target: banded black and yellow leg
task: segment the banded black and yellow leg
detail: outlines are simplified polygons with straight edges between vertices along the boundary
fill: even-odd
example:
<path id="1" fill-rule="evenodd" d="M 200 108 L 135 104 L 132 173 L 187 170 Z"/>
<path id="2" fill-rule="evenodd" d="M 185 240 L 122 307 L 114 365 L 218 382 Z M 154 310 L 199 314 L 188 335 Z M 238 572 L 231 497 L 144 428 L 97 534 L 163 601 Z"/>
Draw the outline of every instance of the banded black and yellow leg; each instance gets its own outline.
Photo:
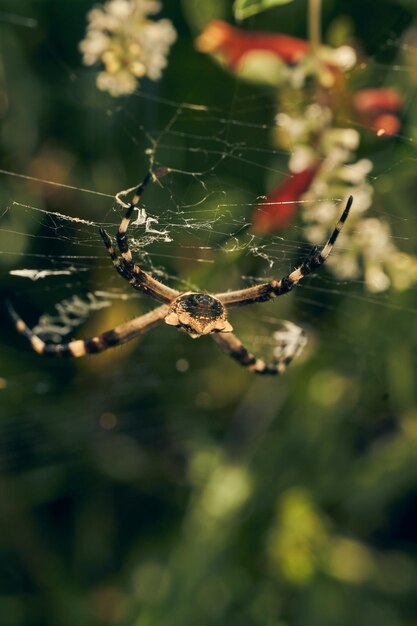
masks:
<path id="1" fill-rule="evenodd" d="M 212 338 L 222 350 L 241 365 L 245 367 L 250 371 L 260 375 L 278 375 L 283 373 L 296 355 L 298 353 L 289 354 L 269 363 L 262 359 L 256 357 L 247 350 L 239 339 L 233 333 L 218 333 L 210 335 Z"/>
<path id="2" fill-rule="evenodd" d="M 121 256 L 117 255 L 113 247 L 112 241 L 106 231 L 101 227 L 99 231 L 105 246 L 115 268 L 120 275 L 131 284 L 134 289 L 144 292 L 160 302 L 165 303 L 171 302 L 180 295 L 180 292 L 165 285 L 159 282 L 133 262 L 132 254 L 130 249 L 127 235 L 127 231 L 133 211 L 137 206 L 140 201 L 143 191 L 150 181 L 161 177 L 169 171 L 167 168 L 161 168 L 154 172 L 148 172 L 145 178 L 135 191 L 132 202 L 129 206 L 116 234 L 116 239 Z"/>
<path id="3" fill-rule="evenodd" d="M 117 256 L 114 249 L 110 238 L 108 234 L 104 229 L 100 227 L 99 232 L 103 240 L 105 246 L 114 266 L 117 271 L 133 288 L 149 295 L 158 301 L 164 303 L 169 303 L 179 296 L 180 292 L 165 285 L 156 280 L 149 274 L 142 270 L 135 264 L 128 265 L 122 257 Z"/>
<path id="4" fill-rule="evenodd" d="M 326 260 L 331 252 L 349 214 L 353 199 L 350 195 L 344 210 L 331 235 L 321 250 L 316 247 L 306 260 L 302 262 L 299 267 L 294 270 L 280 281 L 281 285 L 276 287 L 274 291 L 274 295 L 281 295 L 292 289 L 294 285 L 298 283 L 301 279 L 320 267 Z"/>
<path id="5" fill-rule="evenodd" d="M 353 199 L 351 195 L 347 202 L 344 210 L 330 237 L 321 249 L 315 248 L 308 258 L 303 261 L 299 266 L 286 276 L 279 280 L 274 280 L 244 289 L 217 294 L 216 296 L 225 306 L 241 306 L 259 302 L 265 302 L 278 296 L 283 295 L 291 291 L 300 280 L 318 268 L 325 262 L 332 250 L 339 234 L 349 214 Z"/>
<path id="6" fill-rule="evenodd" d="M 131 251 L 129 247 L 127 232 L 134 209 L 137 208 L 142 196 L 144 190 L 152 179 L 152 173 L 149 171 L 142 182 L 137 188 L 132 199 L 132 201 L 127 210 L 124 217 L 121 222 L 116 237 L 118 247 L 122 256 L 128 267 L 131 265 L 133 268 L 133 260 Z"/>
<path id="7" fill-rule="evenodd" d="M 123 259 L 116 254 L 113 245 L 109 236 L 107 232 L 100 226 L 99 232 L 102 239 L 115 268 L 121 276 L 130 282 L 133 276 L 132 272 L 127 268 L 125 263 Z"/>
<path id="8" fill-rule="evenodd" d="M 10 302 L 5 302 L 8 310 L 15 324 L 17 331 L 27 338 L 34 350 L 38 353 L 46 356 L 55 357 L 66 357 L 75 358 L 83 356 L 87 354 L 94 354 L 122 344 L 146 332 L 163 321 L 169 310 L 168 305 L 163 305 L 143 315 L 89 339 L 74 340 L 66 343 L 54 344 L 48 343 L 44 341 L 30 329 L 20 316 L 16 312 Z"/>

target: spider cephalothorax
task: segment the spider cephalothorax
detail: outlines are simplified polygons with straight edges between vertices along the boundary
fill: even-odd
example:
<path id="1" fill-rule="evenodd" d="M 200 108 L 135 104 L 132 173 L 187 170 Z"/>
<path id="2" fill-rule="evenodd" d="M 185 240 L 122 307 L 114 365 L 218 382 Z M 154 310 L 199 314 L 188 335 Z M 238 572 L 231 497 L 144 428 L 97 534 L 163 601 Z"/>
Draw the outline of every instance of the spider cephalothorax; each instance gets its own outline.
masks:
<path id="1" fill-rule="evenodd" d="M 53 357 L 80 357 L 86 354 L 97 353 L 127 342 L 164 322 L 186 332 L 193 338 L 209 334 L 223 351 L 249 370 L 260 374 L 269 375 L 282 373 L 304 345 L 304 335 L 300 333 L 287 345 L 283 345 L 270 364 L 250 353 L 232 332 L 233 328 L 227 319 L 227 308 L 265 302 L 287 293 L 306 276 L 315 270 L 326 261 L 347 218 L 353 199 L 350 195 L 342 214 L 327 242 L 320 249 L 316 249 L 291 272 L 279 280 L 275 279 L 245 288 L 212 295 L 201 293 L 181 292 L 165 285 L 143 270 L 134 262 L 127 234 L 127 230 L 134 210 L 138 205 L 143 191 L 147 184 L 166 173 L 166 168 L 149 173 L 137 189 L 116 234 L 116 240 L 120 255 L 115 250 L 109 236 L 103 228 L 98 229 L 115 269 L 133 288 L 150 296 L 162 305 L 113 329 L 86 340 L 76 340 L 59 344 L 46 343 L 26 325 L 9 303 L 8 308 L 18 331 L 27 338 L 36 352 Z"/>
<path id="2" fill-rule="evenodd" d="M 184 330 L 193 338 L 216 332 L 231 332 L 233 329 L 227 318 L 226 310 L 221 301 L 210 295 L 202 293 L 186 293 L 175 299 L 170 306 L 170 310 L 165 320 L 167 324 L 175 326 Z"/>

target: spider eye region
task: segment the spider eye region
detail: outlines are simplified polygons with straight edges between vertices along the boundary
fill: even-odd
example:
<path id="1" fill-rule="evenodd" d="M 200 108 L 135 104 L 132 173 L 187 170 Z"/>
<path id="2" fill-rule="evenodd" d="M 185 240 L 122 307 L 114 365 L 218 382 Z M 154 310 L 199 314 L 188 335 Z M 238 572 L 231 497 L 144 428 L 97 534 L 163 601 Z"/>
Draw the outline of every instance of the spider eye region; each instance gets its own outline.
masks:
<path id="1" fill-rule="evenodd" d="M 227 319 L 226 309 L 220 300 L 208 294 L 202 293 L 187 293 L 181 295 L 171 303 L 169 312 L 165 319 L 166 323 L 186 331 L 191 337 L 196 338 L 208 334 L 218 332 L 231 332 L 233 329 Z"/>

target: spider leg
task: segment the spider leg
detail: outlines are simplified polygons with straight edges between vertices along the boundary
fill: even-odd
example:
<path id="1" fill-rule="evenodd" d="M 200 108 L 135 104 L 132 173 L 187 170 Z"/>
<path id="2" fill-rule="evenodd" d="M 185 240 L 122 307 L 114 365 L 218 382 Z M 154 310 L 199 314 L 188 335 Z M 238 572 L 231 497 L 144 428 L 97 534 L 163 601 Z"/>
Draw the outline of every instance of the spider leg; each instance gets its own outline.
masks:
<path id="1" fill-rule="evenodd" d="M 246 305 L 259 302 L 264 302 L 285 294 L 292 290 L 295 285 L 304 277 L 311 273 L 319 267 L 325 262 L 332 250 L 339 234 L 348 216 L 354 198 L 350 196 L 347 202 L 344 210 L 330 237 L 321 249 L 315 248 L 310 254 L 299 266 L 286 276 L 279 280 L 275 280 L 244 289 L 217 294 L 216 297 L 224 304 L 228 306 Z"/>
<path id="2" fill-rule="evenodd" d="M 134 194 L 132 201 L 128 207 L 124 217 L 121 222 L 116 237 L 117 243 L 121 254 L 128 266 L 133 266 L 133 260 L 128 241 L 127 232 L 134 209 L 137 208 L 143 193 L 146 187 L 152 179 L 152 175 L 150 171 L 148 171 L 143 181 L 137 188 Z"/>
<path id="3" fill-rule="evenodd" d="M 48 343 L 44 341 L 30 329 L 20 316 L 18 315 L 10 302 L 6 302 L 6 306 L 18 332 L 26 337 L 35 351 L 40 354 L 52 357 L 79 357 L 89 354 L 101 352 L 113 347 L 123 344 L 140 335 L 145 333 L 152 328 L 162 322 L 169 309 L 168 305 L 163 305 L 128 322 L 121 324 L 110 330 L 88 339 L 82 340 L 74 340 L 69 342 L 56 344 Z"/>
<path id="4" fill-rule="evenodd" d="M 103 240 L 104 244 L 116 270 L 122 278 L 129 282 L 133 288 L 149 295 L 158 301 L 164 303 L 169 303 L 181 293 L 164 285 L 142 270 L 136 265 L 128 266 L 124 259 L 116 254 L 109 236 L 107 232 L 100 226 L 99 233 Z"/>
<path id="5" fill-rule="evenodd" d="M 291 350 L 282 350 L 271 363 L 267 363 L 264 359 L 256 357 L 247 350 L 239 339 L 233 333 L 220 333 L 211 334 L 212 338 L 222 350 L 241 365 L 245 367 L 250 371 L 260 375 L 278 375 L 283 373 L 292 361 L 299 353 L 305 343 L 304 334 L 300 334 L 300 342 Z"/>
<path id="6" fill-rule="evenodd" d="M 115 268 L 121 276 L 131 284 L 134 289 L 141 291 L 161 302 L 166 303 L 170 302 L 180 295 L 180 292 L 169 287 L 159 282 L 133 262 L 132 254 L 128 242 L 127 231 L 133 211 L 137 206 L 140 201 L 143 191 L 152 178 L 152 173 L 148 172 L 144 180 L 137 188 L 131 203 L 127 209 L 126 213 L 120 224 L 116 237 L 117 242 L 121 257 L 116 254 L 109 236 L 103 228 L 99 227 L 99 232 L 102 239 Z M 153 175 L 157 176 L 158 172 Z M 163 172 L 158 175 L 162 176 Z"/>
<path id="7" fill-rule="evenodd" d="M 133 275 L 130 269 L 128 269 L 122 257 L 118 257 L 115 251 L 111 240 L 108 234 L 104 229 L 105 228 L 99 227 L 99 232 L 102 239 L 115 268 L 121 276 L 125 279 L 129 281 L 132 279 Z"/>

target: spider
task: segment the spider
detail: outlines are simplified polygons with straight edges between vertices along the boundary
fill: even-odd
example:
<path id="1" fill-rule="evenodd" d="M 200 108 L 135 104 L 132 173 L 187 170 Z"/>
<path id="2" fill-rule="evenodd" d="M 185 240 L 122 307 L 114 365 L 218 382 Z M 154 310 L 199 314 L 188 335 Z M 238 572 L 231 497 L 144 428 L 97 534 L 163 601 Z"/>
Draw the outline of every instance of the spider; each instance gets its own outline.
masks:
<path id="1" fill-rule="evenodd" d="M 116 234 L 117 245 L 120 254 L 116 253 L 109 235 L 101 226 L 99 232 L 115 270 L 135 289 L 150 296 L 161 304 L 149 312 L 89 339 L 80 339 L 58 344 L 46 343 L 28 327 L 16 312 L 11 304 L 7 303 L 8 309 L 18 332 L 25 336 L 37 353 L 52 357 L 79 357 L 100 352 L 127 342 L 164 322 L 186 332 L 194 339 L 208 334 L 222 350 L 250 371 L 263 375 L 281 374 L 300 350 L 300 342 L 295 341 L 293 347 L 285 346 L 271 364 L 252 355 L 232 332 L 233 328 L 228 319 L 228 308 L 265 302 L 290 292 L 301 279 L 321 266 L 329 255 L 348 216 L 354 198 L 349 197 L 343 212 L 330 237 L 321 249 L 315 247 L 307 258 L 294 270 L 279 280 L 274 280 L 245 288 L 212 295 L 204 292 L 182 292 L 167 286 L 154 278 L 134 262 L 130 248 L 127 233 L 133 212 L 138 206 L 146 186 L 164 173 L 149 171 L 143 181 L 136 189 Z"/>

